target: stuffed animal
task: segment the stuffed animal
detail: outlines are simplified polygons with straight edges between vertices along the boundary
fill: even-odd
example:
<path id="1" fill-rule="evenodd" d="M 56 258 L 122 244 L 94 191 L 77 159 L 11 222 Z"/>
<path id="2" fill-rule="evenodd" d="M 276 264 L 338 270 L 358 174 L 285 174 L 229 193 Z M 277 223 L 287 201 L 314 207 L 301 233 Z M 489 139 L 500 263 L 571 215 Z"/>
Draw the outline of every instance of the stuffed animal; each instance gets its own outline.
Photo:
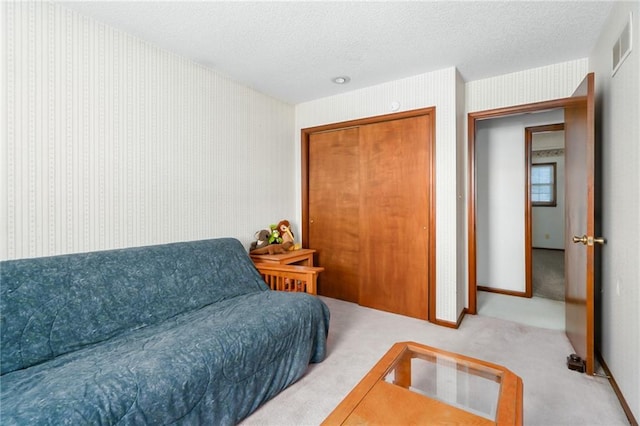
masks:
<path id="1" fill-rule="evenodd" d="M 264 229 L 263 230 L 257 231 L 254 236 L 257 240 L 252 242 L 250 247 L 250 251 L 253 251 L 257 249 L 263 248 L 269 245 L 269 238 L 272 233 L 268 230 Z"/>
<path id="2" fill-rule="evenodd" d="M 256 241 L 252 242 L 249 250 L 251 254 L 278 254 L 286 252 L 286 249 L 280 244 L 271 244 L 273 231 L 264 229 L 259 231 L 255 235 Z"/>
<path id="3" fill-rule="evenodd" d="M 250 249 L 250 254 L 276 254 L 285 253 L 286 251 L 300 249 L 299 245 L 294 243 L 294 237 L 292 232 L 290 229 L 290 223 L 286 220 L 282 220 L 276 225 L 271 225 L 269 230 L 262 230 L 255 234 L 258 241 L 253 242 Z"/>
<path id="4" fill-rule="evenodd" d="M 283 220 L 278 223 L 277 228 L 279 232 L 282 239 L 282 245 L 285 250 L 292 250 L 294 247 L 294 237 L 292 232 L 290 229 L 290 224 L 287 220 Z"/>
<path id="5" fill-rule="evenodd" d="M 250 250 L 250 254 L 279 254 L 284 253 L 287 251 L 283 248 L 283 244 L 270 244 L 261 248 L 253 249 L 255 250 Z"/>

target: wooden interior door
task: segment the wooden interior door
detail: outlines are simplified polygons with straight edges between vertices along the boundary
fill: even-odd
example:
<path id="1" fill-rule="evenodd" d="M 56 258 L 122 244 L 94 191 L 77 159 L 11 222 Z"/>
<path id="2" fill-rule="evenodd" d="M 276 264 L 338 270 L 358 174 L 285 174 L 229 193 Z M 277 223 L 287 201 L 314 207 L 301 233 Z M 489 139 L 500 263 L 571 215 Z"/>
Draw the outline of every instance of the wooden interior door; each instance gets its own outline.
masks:
<path id="1" fill-rule="evenodd" d="M 359 297 L 359 210 L 359 132 L 357 127 L 311 134 L 309 138 L 309 178 L 308 203 L 309 207 L 308 246 L 317 250 L 317 262 L 326 269 L 318 278 L 318 293 L 325 296 L 358 303 Z"/>
<path id="2" fill-rule="evenodd" d="M 430 115 L 413 117 L 382 122 L 360 126 L 360 248 L 360 305 L 427 320 L 428 304 L 428 249 L 430 168 Z"/>
<path id="3" fill-rule="evenodd" d="M 566 333 L 577 354 L 586 361 L 586 372 L 593 375 L 594 369 L 594 247 L 593 238 L 595 230 L 594 217 L 594 152 L 595 146 L 594 113 L 594 74 L 590 73 L 575 91 L 573 97 L 577 98 L 578 102 L 565 108 L 565 266 L 565 301 Z"/>

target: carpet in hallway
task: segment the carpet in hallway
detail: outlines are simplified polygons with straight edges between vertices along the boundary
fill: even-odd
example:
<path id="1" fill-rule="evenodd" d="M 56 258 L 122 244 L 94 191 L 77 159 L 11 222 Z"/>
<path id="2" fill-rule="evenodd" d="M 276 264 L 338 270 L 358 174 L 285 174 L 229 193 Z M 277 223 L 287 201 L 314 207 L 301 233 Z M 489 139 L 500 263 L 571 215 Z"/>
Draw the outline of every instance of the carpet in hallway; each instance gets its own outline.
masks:
<path id="1" fill-rule="evenodd" d="M 564 250 L 532 249 L 532 255 L 533 295 L 554 300 L 565 301 L 564 267 Z"/>

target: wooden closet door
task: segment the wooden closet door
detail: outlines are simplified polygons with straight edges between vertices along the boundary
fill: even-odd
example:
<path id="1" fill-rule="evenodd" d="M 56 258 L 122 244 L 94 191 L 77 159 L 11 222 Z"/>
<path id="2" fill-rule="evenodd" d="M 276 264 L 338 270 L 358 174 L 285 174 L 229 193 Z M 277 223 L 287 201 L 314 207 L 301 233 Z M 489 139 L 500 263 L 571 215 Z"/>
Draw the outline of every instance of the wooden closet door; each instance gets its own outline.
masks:
<path id="1" fill-rule="evenodd" d="M 311 134 L 309 141 L 309 217 L 308 246 L 317 250 L 318 264 L 326 269 L 318 278 L 318 294 L 357 303 L 359 299 L 359 208 L 359 135 L 358 128 L 345 129 Z"/>
<path id="2" fill-rule="evenodd" d="M 360 127 L 359 161 L 360 165 L 360 272 L 361 278 L 359 300 L 361 305 L 427 320 L 428 304 L 428 232 L 430 177 L 431 173 L 429 169 L 430 119 L 428 115 L 370 124 Z"/>

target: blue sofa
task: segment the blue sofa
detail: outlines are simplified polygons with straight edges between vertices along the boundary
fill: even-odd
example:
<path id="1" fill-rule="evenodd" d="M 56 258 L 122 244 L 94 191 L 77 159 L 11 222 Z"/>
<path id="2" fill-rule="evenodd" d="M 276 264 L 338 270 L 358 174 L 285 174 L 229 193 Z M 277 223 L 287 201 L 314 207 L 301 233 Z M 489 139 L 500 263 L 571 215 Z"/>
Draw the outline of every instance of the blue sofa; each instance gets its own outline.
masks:
<path id="1" fill-rule="evenodd" d="M 234 239 L 209 240 L 0 262 L 1 369 L 0 384 L 0 418 L 3 425 L 154 424 L 235 424 L 303 375 L 310 363 L 324 360 L 330 312 L 322 300 L 307 294 L 270 291 L 261 278 L 240 242 Z"/>

